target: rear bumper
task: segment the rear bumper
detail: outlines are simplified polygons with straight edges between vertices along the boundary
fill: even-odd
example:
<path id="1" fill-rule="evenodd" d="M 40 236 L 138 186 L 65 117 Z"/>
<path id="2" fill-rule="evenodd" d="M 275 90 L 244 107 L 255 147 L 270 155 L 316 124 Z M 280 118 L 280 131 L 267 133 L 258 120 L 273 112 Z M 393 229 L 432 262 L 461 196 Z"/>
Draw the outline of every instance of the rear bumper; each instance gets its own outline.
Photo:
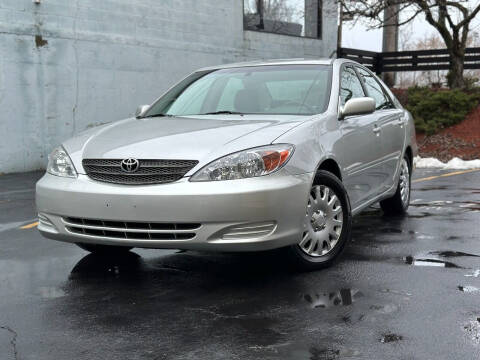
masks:
<path id="1" fill-rule="evenodd" d="M 47 174 L 37 183 L 36 192 L 37 209 L 40 215 L 39 231 L 46 237 L 62 241 L 151 248 L 168 248 L 228 251 L 255 251 L 277 248 L 298 242 L 302 231 L 308 194 L 313 174 L 291 175 L 282 170 L 272 175 L 249 179 L 215 182 L 190 182 L 185 178 L 173 183 L 147 186 L 131 186 L 110 184 L 93 181 L 84 174 L 75 179 L 64 178 Z M 135 235 L 126 230 L 126 237 L 108 235 L 118 230 L 117 224 L 113 230 L 110 222 L 124 222 L 153 223 L 155 228 L 163 229 L 165 224 L 172 224 L 199 223 L 193 230 L 185 231 L 175 225 L 172 230 L 158 230 L 150 231 L 148 226 L 141 226 L 141 239 L 130 237 Z M 67 218 L 92 219 L 93 225 L 87 221 L 87 232 L 72 232 Z M 187 232 L 189 236 L 178 236 Z"/>

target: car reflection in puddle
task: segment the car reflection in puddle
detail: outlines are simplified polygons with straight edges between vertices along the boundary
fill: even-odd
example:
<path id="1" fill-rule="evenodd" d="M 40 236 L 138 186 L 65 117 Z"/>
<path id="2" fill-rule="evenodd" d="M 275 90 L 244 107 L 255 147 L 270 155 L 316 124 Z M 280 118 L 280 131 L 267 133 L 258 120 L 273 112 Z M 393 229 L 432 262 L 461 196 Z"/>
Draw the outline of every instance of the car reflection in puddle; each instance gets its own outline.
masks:
<path id="1" fill-rule="evenodd" d="M 364 296 L 362 292 L 358 290 L 354 289 L 341 289 L 334 292 L 326 293 L 322 293 L 304 294 L 304 300 L 308 302 L 312 308 L 327 308 L 337 306 L 347 306 L 352 304 L 359 298 Z"/>
<path id="2" fill-rule="evenodd" d="M 82 258 L 75 266 L 72 270 L 70 275 L 70 279 L 84 278 L 100 276 L 105 277 L 118 277 L 123 273 L 127 273 L 131 274 L 139 271 L 142 266 L 142 259 L 138 254 L 131 252 L 121 253 L 112 255 L 102 254 L 90 254 Z"/>

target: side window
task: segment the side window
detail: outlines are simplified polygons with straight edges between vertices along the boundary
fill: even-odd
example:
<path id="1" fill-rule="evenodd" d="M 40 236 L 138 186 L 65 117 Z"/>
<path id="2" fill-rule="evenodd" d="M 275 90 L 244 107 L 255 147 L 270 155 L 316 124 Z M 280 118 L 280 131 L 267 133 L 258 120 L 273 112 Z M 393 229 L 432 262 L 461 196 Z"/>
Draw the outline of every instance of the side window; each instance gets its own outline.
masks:
<path id="1" fill-rule="evenodd" d="M 374 75 L 361 68 L 357 67 L 357 69 L 365 85 L 368 96 L 372 97 L 375 101 L 377 110 L 384 109 L 394 108 L 394 106 L 387 95 L 386 95 L 378 81 L 375 79 Z"/>
<path id="2" fill-rule="evenodd" d="M 365 95 L 360 81 L 352 67 L 345 67 L 342 71 L 340 83 L 340 98 L 342 107 L 349 100 L 353 98 L 364 97 Z"/>

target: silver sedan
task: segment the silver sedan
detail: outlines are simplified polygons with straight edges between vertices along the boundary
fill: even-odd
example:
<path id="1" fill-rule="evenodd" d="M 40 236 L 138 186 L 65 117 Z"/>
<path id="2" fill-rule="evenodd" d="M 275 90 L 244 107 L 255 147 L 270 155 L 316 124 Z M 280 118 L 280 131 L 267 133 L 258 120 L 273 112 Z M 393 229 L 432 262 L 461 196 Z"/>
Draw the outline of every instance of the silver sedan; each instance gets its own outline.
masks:
<path id="1" fill-rule="evenodd" d="M 352 61 L 337 58 L 333 60 L 291 60 L 233 64 L 201 69 L 183 79 L 151 105 L 140 107 L 135 117 L 90 129 L 66 141 L 51 153 L 45 176 L 36 184 L 36 200 L 39 216 L 39 231 L 48 238 L 74 243 L 92 252 L 124 251 L 134 247 L 229 251 L 259 251 L 279 248 L 297 265 L 305 269 L 314 269 L 330 265 L 339 255 L 350 237 L 352 217 L 378 201 L 386 214 L 402 214 L 408 209 L 413 158 L 417 152 L 413 119 L 384 84 L 370 70 Z"/>

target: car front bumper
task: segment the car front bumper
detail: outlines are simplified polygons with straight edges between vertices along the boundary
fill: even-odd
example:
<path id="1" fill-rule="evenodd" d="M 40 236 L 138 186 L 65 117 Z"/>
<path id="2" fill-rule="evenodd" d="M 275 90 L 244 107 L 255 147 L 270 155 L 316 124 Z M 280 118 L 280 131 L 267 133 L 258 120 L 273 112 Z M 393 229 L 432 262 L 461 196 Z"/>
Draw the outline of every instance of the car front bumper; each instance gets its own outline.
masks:
<path id="1" fill-rule="evenodd" d="M 40 220 L 38 230 L 46 237 L 60 241 L 136 247 L 226 251 L 256 251 L 277 248 L 297 243 L 301 236 L 309 191 L 313 174 L 292 175 L 283 169 L 274 174 L 250 179 L 213 182 L 190 182 L 185 178 L 173 183 L 142 186 L 120 185 L 97 182 L 82 174 L 74 179 L 54 176 L 47 173 L 38 182 L 36 188 L 36 202 Z M 76 219 L 77 228 L 70 227 L 72 218 Z"/>

